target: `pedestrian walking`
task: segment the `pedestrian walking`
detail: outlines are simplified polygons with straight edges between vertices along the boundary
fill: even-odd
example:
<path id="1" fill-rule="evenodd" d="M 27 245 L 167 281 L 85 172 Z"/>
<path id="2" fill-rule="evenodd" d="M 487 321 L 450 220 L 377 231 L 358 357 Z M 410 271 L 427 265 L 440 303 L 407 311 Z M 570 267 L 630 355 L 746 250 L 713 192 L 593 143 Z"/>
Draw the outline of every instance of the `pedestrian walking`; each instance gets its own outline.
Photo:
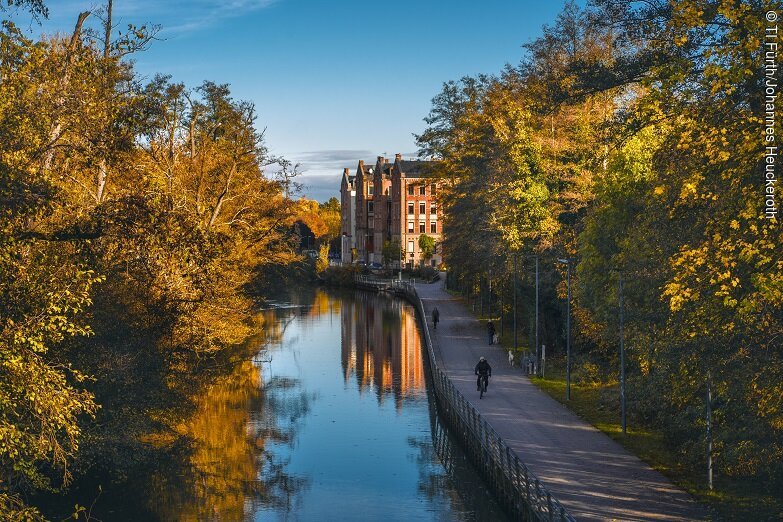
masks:
<path id="1" fill-rule="evenodd" d="M 431 313 L 434 327 L 435 331 L 437 329 L 437 325 L 439 321 L 439 317 L 440 315 L 439 311 L 437 307 L 434 307 Z"/>
<path id="2" fill-rule="evenodd" d="M 496 330 L 494 325 L 491 320 L 487 322 L 487 331 L 489 343 L 487 344 L 491 345 L 493 344 L 494 336 L 496 332 Z"/>

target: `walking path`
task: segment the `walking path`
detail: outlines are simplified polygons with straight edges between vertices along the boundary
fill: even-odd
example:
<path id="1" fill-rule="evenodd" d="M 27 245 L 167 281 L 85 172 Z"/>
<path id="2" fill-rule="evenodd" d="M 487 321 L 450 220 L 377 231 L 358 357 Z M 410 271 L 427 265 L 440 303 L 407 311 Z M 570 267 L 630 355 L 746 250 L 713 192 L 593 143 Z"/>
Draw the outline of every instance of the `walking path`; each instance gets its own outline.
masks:
<path id="1" fill-rule="evenodd" d="M 536 387 L 519 369 L 509 367 L 507 352 L 498 346 L 488 346 L 486 331 L 460 302 L 445 291 L 442 282 L 431 284 L 417 284 L 416 289 L 423 302 L 430 327 L 430 312 L 435 305 L 440 310 L 440 320 L 437 330 L 430 329 L 438 363 L 461 392 L 530 469 L 577 520 L 668 521 L 707 520 L 707 511 L 687 494 L 593 426 L 581 419 Z M 492 376 L 487 396 L 479 400 L 473 369 L 480 356 L 485 356 L 492 366 Z"/>

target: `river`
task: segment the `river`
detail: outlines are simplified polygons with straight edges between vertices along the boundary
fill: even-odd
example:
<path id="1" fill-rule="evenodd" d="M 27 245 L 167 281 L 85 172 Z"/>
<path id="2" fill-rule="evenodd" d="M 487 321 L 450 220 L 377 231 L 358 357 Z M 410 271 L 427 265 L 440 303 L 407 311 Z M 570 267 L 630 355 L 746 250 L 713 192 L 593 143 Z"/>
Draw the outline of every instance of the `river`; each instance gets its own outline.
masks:
<path id="1" fill-rule="evenodd" d="M 255 357 L 240 362 L 197 397 L 195 411 L 178 424 L 177 431 L 191 442 L 175 466 L 163 462 L 119 484 L 102 485 L 89 514 L 100 520 L 175 520 L 179 521 L 290 520 L 424 520 L 441 521 L 506 520 L 505 515 L 437 415 L 414 308 L 397 298 L 366 293 L 333 293 L 319 290 L 299 292 L 271 304 L 257 316 L 261 334 L 249 341 Z"/>

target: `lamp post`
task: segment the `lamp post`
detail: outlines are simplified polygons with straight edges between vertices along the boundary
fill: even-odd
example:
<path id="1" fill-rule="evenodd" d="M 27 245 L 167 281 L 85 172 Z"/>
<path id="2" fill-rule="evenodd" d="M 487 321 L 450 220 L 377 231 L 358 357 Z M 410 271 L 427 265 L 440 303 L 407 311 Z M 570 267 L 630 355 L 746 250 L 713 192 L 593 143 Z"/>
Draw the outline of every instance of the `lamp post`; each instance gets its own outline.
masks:
<path id="1" fill-rule="evenodd" d="M 404 253 L 403 252 L 402 244 L 403 240 L 401 235 L 399 247 L 399 277 L 400 283 L 402 280 L 402 269 Z"/>
<path id="2" fill-rule="evenodd" d="M 620 329 L 620 370 L 621 422 L 623 435 L 626 435 L 626 404 L 625 381 L 624 343 L 624 313 L 623 290 L 623 285 L 622 270 L 618 270 L 619 278 L 619 307 Z"/>
<path id="3" fill-rule="evenodd" d="M 625 435 L 627 426 L 626 419 L 626 404 L 625 381 L 624 343 L 624 311 L 623 288 L 623 270 L 620 268 L 613 268 L 610 270 L 618 273 L 619 299 L 619 318 L 620 356 L 620 391 L 621 413 L 621 422 L 622 434 Z"/>
<path id="4" fill-rule="evenodd" d="M 533 257 L 535 260 L 536 279 L 535 284 L 535 348 L 537 373 L 540 373 L 541 363 L 541 356 L 539 344 L 539 256 L 536 254 L 522 254 L 523 258 Z M 518 254 L 514 251 L 513 258 L 514 288 L 513 312 L 514 334 L 514 346 L 515 352 L 518 347 L 517 336 L 517 260 Z"/>
<path id="5" fill-rule="evenodd" d="M 565 259 L 557 259 L 561 263 L 566 264 L 567 268 L 567 354 L 566 377 L 566 400 L 570 400 L 570 379 L 571 359 L 570 336 L 570 303 L 571 299 L 570 276 L 572 260 L 567 258 Z"/>
<path id="6" fill-rule="evenodd" d="M 488 315 L 491 321 L 492 317 L 492 300 L 491 269 L 489 269 L 488 272 L 488 280 L 487 278 L 488 286 Z"/>
<path id="7" fill-rule="evenodd" d="M 535 308 L 535 332 L 536 354 L 540 353 L 539 352 L 539 259 L 537 255 L 535 256 L 536 276 L 535 293 L 536 297 Z M 538 362 L 540 368 L 540 361 L 536 361 Z"/>
<path id="8" fill-rule="evenodd" d="M 517 330 L 517 256 L 516 251 L 513 255 L 513 333 L 513 340 L 514 352 L 516 353 L 518 347 Z"/>

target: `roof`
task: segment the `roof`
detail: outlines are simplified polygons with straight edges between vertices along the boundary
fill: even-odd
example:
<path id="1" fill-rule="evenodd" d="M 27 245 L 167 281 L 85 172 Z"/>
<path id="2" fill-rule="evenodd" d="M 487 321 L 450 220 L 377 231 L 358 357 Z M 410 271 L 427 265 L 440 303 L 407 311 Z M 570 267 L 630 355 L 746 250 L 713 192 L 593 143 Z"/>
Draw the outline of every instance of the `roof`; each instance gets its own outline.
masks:
<path id="1" fill-rule="evenodd" d="M 367 175 L 372 175 L 374 172 L 374 164 L 373 164 L 366 162 L 362 164 L 357 168 L 357 176 L 361 173 L 363 177 Z"/>
<path id="2" fill-rule="evenodd" d="M 430 167 L 436 163 L 434 161 L 420 160 L 408 161 L 400 160 L 399 163 L 401 171 L 408 177 L 423 177 L 428 175 L 429 166 Z"/>

